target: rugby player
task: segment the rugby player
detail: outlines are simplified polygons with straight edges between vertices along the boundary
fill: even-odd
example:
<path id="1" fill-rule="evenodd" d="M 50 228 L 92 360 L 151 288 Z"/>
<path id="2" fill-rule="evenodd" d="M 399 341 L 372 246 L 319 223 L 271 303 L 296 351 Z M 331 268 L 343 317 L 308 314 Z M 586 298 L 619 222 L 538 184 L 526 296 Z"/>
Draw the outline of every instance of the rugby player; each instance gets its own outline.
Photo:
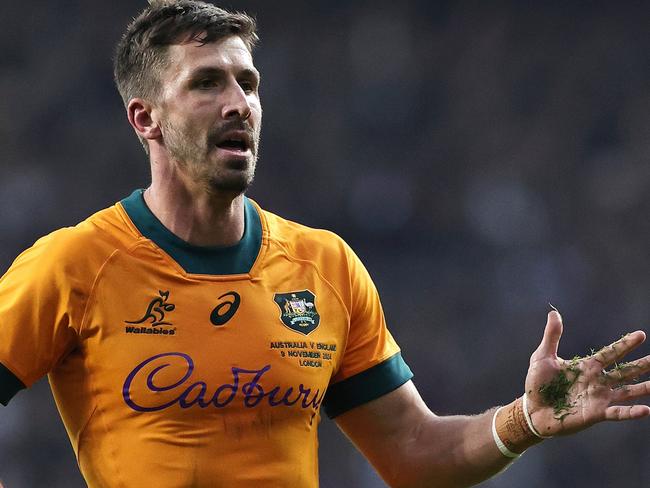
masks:
<path id="1" fill-rule="evenodd" d="M 0 401 L 5 405 L 15 393 L 47 374 L 82 473 L 90 487 L 314 487 L 318 485 L 317 432 L 322 407 L 391 486 L 459 487 L 473 485 L 499 472 L 528 448 L 548 437 L 574 433 L 600 421 L 642 418 L 650 414 L 649 406 L 627 404 L 648 392 L 648 382 L 633 382 L 650 369 L 650 357 L 622 364 L 621 360 L 646 339 L 642 331 L 633 332 L 590 356 L 567 361 L 556 356 L 563 323 L 557 310 L 549 313 L 540 346 L 533 352 L 521 397 L 504 406 L 473 416 L 437 416 L 426 407 L 411 379 L 411 373 L 386 326 L 378 294 L 363 264 L 340 238 L 330 232 L 311 229 L 269 213 L 244 195 L 255 174 L 261 127 L 260 76 L 251 56 L 257 39 L 254 20 L 195 0 L 155 2 L 131 22 L 115 53 L 115 78 L 129 121 L 151 161 L 151 184 L 81 223 L 45 236 L 18 257 L 0 282 Z"/>

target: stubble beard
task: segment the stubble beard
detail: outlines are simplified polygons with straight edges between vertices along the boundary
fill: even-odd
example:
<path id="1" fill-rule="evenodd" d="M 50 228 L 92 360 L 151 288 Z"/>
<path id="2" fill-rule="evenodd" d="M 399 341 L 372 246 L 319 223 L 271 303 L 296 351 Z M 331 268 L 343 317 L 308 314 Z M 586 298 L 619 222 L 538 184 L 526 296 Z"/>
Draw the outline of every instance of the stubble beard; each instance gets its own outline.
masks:
<path id="1" fill-rule="evenodd" d="M 204 187 L 208 193 L 229 193 L 235 196 L 242 194 L 249 188 L 253 181 L 256 167 L 259 142 L 259 129 L 252 134 L 253 143 L 251 149 L 252 157 L 245 162 L 240 159 L 224 160 L 219 164 L 210 164 L 210 157 L 216 149 L 215 141 L 217 133 L 210 133 L 202 136 L 196 131 L 189 127 L 179 128 L 168 122 L 164 126 L 165 145 L 171 157 L 182 171 L 194 182 Z"/>

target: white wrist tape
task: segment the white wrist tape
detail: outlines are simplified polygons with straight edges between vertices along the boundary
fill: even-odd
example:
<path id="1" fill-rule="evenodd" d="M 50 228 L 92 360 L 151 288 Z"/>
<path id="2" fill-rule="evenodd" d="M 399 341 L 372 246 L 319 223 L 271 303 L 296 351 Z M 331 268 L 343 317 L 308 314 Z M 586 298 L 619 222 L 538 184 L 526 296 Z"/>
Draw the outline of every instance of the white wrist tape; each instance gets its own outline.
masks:
<path id="1" fill-rule="evenodd" d="M 532 419 L 529 413 L 528 408 L 528 400 L 527 395 L 528 394 L 524 393 L 522 403 L 524 414 L 527 424 L 532 433 L 539 438 L 543 439 L 547 439 L 553 436 L 545 436 L 540 434 L 536 429 L 533 424 Z"/>
<path id="2" fill-rule="evenodd" d="M 515 453 L 509 450 L 500 438 L 497 433 L 496 428 L 496 418 L 499 411 L 504 407 L 499 407 L 496 411 L 493 416 L 492 423 L 492 432 L 494 440 L 500 452 L 506 457 L 513 459 L 519 458 L 521 454 Z"/>

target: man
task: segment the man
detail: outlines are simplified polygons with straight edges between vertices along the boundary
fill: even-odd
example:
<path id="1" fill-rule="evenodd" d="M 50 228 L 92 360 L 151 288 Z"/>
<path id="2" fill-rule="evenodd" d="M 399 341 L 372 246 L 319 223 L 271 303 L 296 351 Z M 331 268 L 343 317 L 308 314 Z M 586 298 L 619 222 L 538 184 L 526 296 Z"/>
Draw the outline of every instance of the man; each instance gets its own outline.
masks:
<path id="1" fill-rule="evenodd" d="M 53 392 L 84 477 L 91 487 L 138 486 L 180 487 L 317 486 L 317 431 L 321 405 L 391 486 L 470 486 L 497 473 L 527 448 L 547 437 L 573 433 L 600 421 L 639 418 L 650 414 L 647 405 L 619 406 L 648 393 L 649 384 L 632 382 L 650 369 L 650 357 L 621 364 L 621 359 L 646 339 L 643 331 L 634 332 L 588 357 L 565 362 L 556 356 L 563 325 L 557 311 L 550 312 L 541 344 L 532 356 L 523 396 L 508 405 L 476 416 L 439 417 L 428 410 L 411 381 L 411 374 L 385 324 L 378 295 L 363 265 L 345 243 L 329 232 L 309 229 L 266 212 L 244 195 L 254 176 L 261 126 L 260 77 L 250 54 L 257 39 L 253 19 L 202 3 L 186 0 L 154 3 L 133 21 L 116 50 L 115 77 L 131 124 L 151 160 L 152 184 L 77 225 L 46 236 L 18 257 L 0 284 L 0 399 L 5 405 L 19 389 L 48 373 Z"/>

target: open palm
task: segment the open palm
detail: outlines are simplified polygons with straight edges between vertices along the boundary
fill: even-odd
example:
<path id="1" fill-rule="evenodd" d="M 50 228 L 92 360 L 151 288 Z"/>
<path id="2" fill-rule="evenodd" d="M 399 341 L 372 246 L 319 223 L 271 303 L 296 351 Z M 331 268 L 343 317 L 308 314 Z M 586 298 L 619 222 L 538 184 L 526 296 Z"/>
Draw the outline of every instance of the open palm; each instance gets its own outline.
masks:
<path id="1" fill-rule="evenodd" d="M 553 310 L 549 315 L 541 344 L 532 355 L 525 385 L 528 402 L 528 409 L 535 429 L 543 436 L 565 435 L 573 433 L 605 420 L 626 420 L 650 415 L 650 407 L 643 405 L 620 405 L 650 393 L 650 381 L 638 383 L 637 379 L 650 371 L 650 355 L 627 363 L 620 363 L 625 356 L 645 341 L 645 332 L 638 331 L 627 334 L 617 341 L 586 357 L 565 360 L 557 356 L 558 347 L 563 328 L 561 315 Z"/>

